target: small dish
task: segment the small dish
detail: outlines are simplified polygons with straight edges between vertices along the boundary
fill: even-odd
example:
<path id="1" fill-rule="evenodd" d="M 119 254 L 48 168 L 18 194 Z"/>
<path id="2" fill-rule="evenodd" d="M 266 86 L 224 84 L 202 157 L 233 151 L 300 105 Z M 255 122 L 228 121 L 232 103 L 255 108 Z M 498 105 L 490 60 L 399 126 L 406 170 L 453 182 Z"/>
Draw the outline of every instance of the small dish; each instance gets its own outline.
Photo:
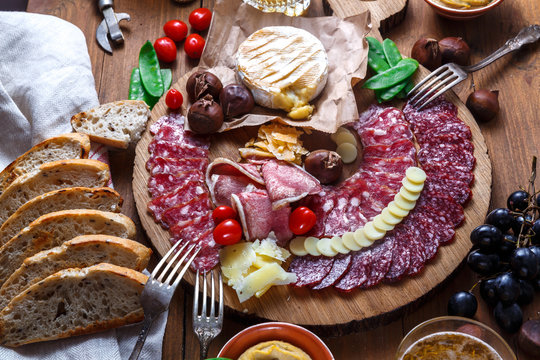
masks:
<path id="1" fill-rule="evenodd" d="M 447 18 L 454 20 L 467 20 L 475 18 L 480 16 L 484 14 L 490 10 L 501 4 L 505 0 L 493 0 L 492 2 L 485 6 L 477 8 L 465 10 L 461 9 L 457 9 L 447 6 L 443 5 L 439 0 L 423 0 L 427 3 L 440 15 Z"/>
<path id="2" fill-rule="evenodd" d="M 313 333 L 302 327 L 284 322 L 269 322 L 255 325 L 247 328 L 243 330 L 230 339 L 219 352 L 218 356 L 234 359 L 238 358 L 243 352 L 252 346 L 262 342 L 276 340 L 287 342 L 303 350 L 314 360 L 335 360 L 329 349 L 321 339 Z"/>

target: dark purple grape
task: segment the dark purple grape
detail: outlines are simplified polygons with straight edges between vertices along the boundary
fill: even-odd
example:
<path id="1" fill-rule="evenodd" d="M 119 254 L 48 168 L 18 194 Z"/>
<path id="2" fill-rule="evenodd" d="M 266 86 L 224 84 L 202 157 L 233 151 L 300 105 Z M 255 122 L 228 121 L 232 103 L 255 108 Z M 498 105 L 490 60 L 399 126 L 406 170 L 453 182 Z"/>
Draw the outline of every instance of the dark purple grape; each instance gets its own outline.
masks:
<path id="1" fill-rule="evenodd" d="M 536 245 L 534 245 L 529 247 L 529 250 L 535 254 L 538 260 L 539 259 L 540 261 L 540 246 Z M 539 276 L 540 274 L 540 273 L 538 274 Z"/>
<path id="2" fill-rule="evenodd" d="M 536 291 L 540 291 L 540 276 L 538 276 L 538 277 L 532 280 L 531 282 L 533 286 Z"/>
<path id="3" fill-rule="evenodd" d="M 535 244 L 540 244 L 540 219 L 537 219 L 533 224 L 530 231 L 532 236 L 532 243 Z"/>
<path id="4" fill-rule="evenodd" d="M 522 324 L 523 320 L 523 314 L 521 309 L 518 304 L 514 303 L 506 306 L 499 302 L 496 306 L 494 310 L 494 316 L 496 321 L 500 328 L 510 333 L 514 333 L 519 330 Z"/>
<path id="5" fill-rule="evenodd" d="M 529 214 L 524 215 L 526 216 L 520 215 L 516 216 L 512 225 L 512 229 L 514 234 L 516 237 L 519 235 L 522 228 L 523 226 L 523 234 L 527 234 L 532 225 L 532 216 Z"/>
<path id="6" fill-rule="evenodd" d="M 537 276 L 539 269 L 539 260 L 535 254 L 528 248 L 518 248 L 514 250 L 514 251 L 510 259 L 511 266 L 514 273 L 521 278 L 526 279 L 533 279 Z"/>
<path id="7" fill-rule="evenodd" d="M 520 190 L 514 192 L 508 197 L 507 202 L 507 207 L 512 211 L 520 212 L 525 210 L 528 206 L 529 195 L 526 191 Z"/>
<path id="8" fill-rule="evenodd" d="M 501 259 L 509 260 L 510 257 L 516 248 L 517 240 L 517 238 L 513 235 L 509 234 L 505 234 L 497 252 L 500 255 Z"/>
<path id="9" fill-rule="evenodd" d="M 498 300 L 496 287 L 497 283 L 496 279 L 493 278 L 491 279 L 482 280 L 480 284 L 480 292 L 481 296 L 487 304 L 491 306 L 495 306 L 499 300 Z"/>
<path id="10" fill-rule="evenodd" d="M 499 263 L 499 256 L 496 254 L 486 254 L 478 249 L 470 252 L 467 259 L 467 263 L 472 270 L 477 273 L 481 275 L 491 275 L 498 271 Z"/>
<path id="11" fill-rule="evenodd" d="M 489 213 L 486 219 L 486 224 L 490 224 L 495 226 L 503 232 L 505 232 L 509 230 L 514 222 L 514 218 L 508 209 L 504 208 L 498 208 Z"/>
<path id="12" fill-rule="evenodd" d="M 497 296 L 500 301 L 504 304 L 510 304 L 516 302 L 519 295 L 520 286 L 518 280 L 515 276 L 510 273 L 505 273 L 500 275 L 496 278 L 497 284 L 496 283 Z"/>
<path id="13" fill-rule="evenodd" d="M 476 227 L 471 233 L 470 238 L 472 243 L 480 248 L 486 252 L 495 252 L 502 242 L 503 240 L 503 235 L 500 229 L 490 224 L 486 224 Z"/>
<path id="14" fill-rule="evenodd" d="M 464 291 L 460 291 L 452 295 L 449 300 L 447 306 L 448 314 L 452 316 L 459 316 L 472 318 L 476 314 L 478 304 L 476 298 L 472 293 Z"/>
<path id="15" fill-rule="evenodd" d="M 526 280 L 521 279 L 519 280 L 520 286 L 520 293 L 517 299 L 517 303 L 520 305 L 526 305 L 532 302 L 534 298 L 534 288 L 533 286 L 530 282 Z"/>

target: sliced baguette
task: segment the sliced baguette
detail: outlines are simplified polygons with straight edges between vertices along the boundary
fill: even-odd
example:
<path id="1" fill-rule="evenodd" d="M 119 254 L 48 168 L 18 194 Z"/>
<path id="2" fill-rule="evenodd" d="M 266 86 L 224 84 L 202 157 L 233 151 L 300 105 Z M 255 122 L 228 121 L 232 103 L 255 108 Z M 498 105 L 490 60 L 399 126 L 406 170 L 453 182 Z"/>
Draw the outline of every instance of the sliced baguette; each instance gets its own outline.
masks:
<path id="1" fill-rule="evenodd" d="M 77 132 L 87 134 L 94 141 L 110 146 L 125 149 L 129 146 L 129 143 L 138 141 L 142 133 L 145 129 L 150 116 L 150 111 L 148 106 L 144 101 L 136 100 L 125 100 L 104 104 L 88 111 L 77 114 L 72 117 L 71 122 L 73 129 Z"/>
<path id="2" fill-rule="evenodd" d="M 137 230 L 132 220 L 124 215 L 96 210 L 64 210 L 41 216 L 20 232 L 0 248 L 0 286 L 20 267 L 25 259 L 32 256 L 41 251 L 50 249 L 81 235 L 104 234 L 133 239 Z"/>
<path id="3" fill-rule="evenodd" d="M 70 133 L 47 139 L 34 146 L 29 150 L 17 158 L 0 173 L 0 194 L 18 177 L 36 170 L 41 164 L 49 162 L 67 159 L 87 158 L 90 150 L 90 140 L 88 136 L 84 134 Z"/>
<path id="4" fill-rule="evenodd" d="M 2 309 L 17 295 L 30 286 L 59 271 L 70 268 L 82 268 L 101 263 L 108 263 L 141 271 L 147 267 L 152 252 L 149 248 L 135 241 L 107 235 L 84 235 L 65 242 L 60 246 L 40 252 L 24 261 L 21 267 L 14 272 L 0 289 L 0 309 Z"/>
<path id="5" fill-rule="evenodd" d="M 73 187 L 52 191 L 36 197 L 24 204 L 1 225 L 0 230 L 0 248 L 26 226 L 39 217 L 48 213 L 62 210 L 77 209 L 94 209 L 104 211 L 119 212 L 123 201 L 120 195 L 114 190 L 108 187 L 100 188 L 78 187 Z"/>
<path id="6" fill-rule="evenodd" d="M 52 162 L 43 164 L 35 171 L 24 175 L 16 179 L 0 196 L 0 224 L 2 224 L 18 209 L 26 202 L 42 194 L 59 189 L 78 186 L 83 187 L 101 187 L 106 186 L 110 178 L 110 174 L 108 165 L 102 162 L 96 160 L 82 159 L 71 159 Z"/>
<path id="7" fill-rule="evenodd" d="M 0 313 L 0 344 L 13 347 L 35 342 L 51 340 L 96 332 L 142 321 L 144 316 L 140 301 L 140 295 L 147 280 L 145 275 L 134 270 L 109 264 L 100 264 L 82 269 L 73 268 L 60 271 L 33 285 L 17 296 Z"/>

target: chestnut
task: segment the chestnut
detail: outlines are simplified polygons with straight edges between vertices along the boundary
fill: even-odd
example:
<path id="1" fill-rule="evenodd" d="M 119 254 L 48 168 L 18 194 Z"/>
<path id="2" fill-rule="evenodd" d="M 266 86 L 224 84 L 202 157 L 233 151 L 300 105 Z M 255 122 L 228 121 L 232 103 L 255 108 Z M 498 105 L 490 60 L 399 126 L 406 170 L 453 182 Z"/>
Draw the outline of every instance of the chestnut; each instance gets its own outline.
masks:
<path id="1" fill-rule="evenodd" d="M 190 76 L 187 81 L 186 86 L 186 90 L 188 94 L 190 101 L 193 103 L 199 99 L 203 98 L 207 95 L 211 95 L 214 100 L 218 102 L 220 91 L 222 90 L 223 86 L 221 82 L 218 77 L 213 74 L 209 72 L 203 71 L 197 71 Z"/>
<path id="2" fill-rule="evenodd" d="M 479 89 L 470 94 L 466 101 L 466 105 L 473 115 L 477 121 L 482 122 L 486 122 L 490 120 L 496 116 L 499 111 L 498 91 L 492 91 L 484 89 Z"/>
<path id="3" fill-rule="evenodd" d="M 441 58 L 442 60 L 440 49 L 437 40 L 430 38 L 421 38 L 414 44 L 411 53 L 411 57 L 417 60 L 421 64 L 427 68 L 431 70 L 438 68 L 441 64 Z"/>
<path id="4" fill-rule="evenodd" d="M 317 150 L 310 153 L 306 158 L 304 164 L 305 170 L 319 180 L 321 184 L 329 184 L 334 182 L 340 178 L 343 168 L 343 163 L 339 154 L 333 151 L 325 150 Z"/>
<path id="5" fill-rule="evenodd" d="M 205 97 L 196 101 L 189 109 L 187 117 L 190 129 L 197 134 L 209 134 L 214 133 L 220 129 L 224 120 L 224 115 L 221 106 L 213 100 L 212 96 L 206 95 Z"/>
<path id="6" fill-rule="evenodd" d="M 254 99 L 250 91 L 242 85 L 236 84 L 231 84 L 224 87 L 221 91 L 219 97 L 220 101 L 226 120 L 235 117 L 241 116 L 250 112 L 255 106 Z"/>
<path id="7" fill-rule="evenodd" d="M 439 40 L 439 46 L 442 58 L 442 64 L 450 63 L 454 63 L 465 66 L 469 63 L 470 49 L 467 43 L 460 37 L 447 37 Z"/>
<path id="8" fill-rule="evenodd" d="M 518 343 L 521 349 L 528 354 L 532 356 L 540 357 L 540 319 L 532 319 L 525 322 L 522 326 L 519 333 L 518 338 Z"/>

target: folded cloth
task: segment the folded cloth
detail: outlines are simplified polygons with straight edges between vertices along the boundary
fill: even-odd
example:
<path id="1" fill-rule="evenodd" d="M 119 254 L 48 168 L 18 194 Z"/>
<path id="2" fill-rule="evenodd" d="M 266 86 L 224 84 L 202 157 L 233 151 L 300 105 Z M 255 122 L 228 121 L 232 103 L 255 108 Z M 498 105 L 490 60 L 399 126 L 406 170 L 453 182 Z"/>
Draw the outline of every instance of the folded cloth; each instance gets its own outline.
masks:
<path id="1" fill-rule="evenodd" d="M 72 131 L 70 121 L 71 115 L 98 106 L 98 99 L 84 34 L 73 24 L 52 16 L 15 12 L 0 12 L 0 122 L 2 129 L 0 136 L 0 170 L 35 144 L 49 137 Z M 73 360 L 82 359 L 111 360 L 128 358 L 135 343 L 142 324 L 136 324 L 100 333 L 40 343 L 31 344 L 12 349 L 0 346 L 0 360 L 18 359 Z M 162 343 L 167 317 L 165 312 L 153 324 L 140 357 L 142 359 L 161 359 Z M 103 150 L 94 147 L 98 153 L 93 156 L 104 161 Z"/>

